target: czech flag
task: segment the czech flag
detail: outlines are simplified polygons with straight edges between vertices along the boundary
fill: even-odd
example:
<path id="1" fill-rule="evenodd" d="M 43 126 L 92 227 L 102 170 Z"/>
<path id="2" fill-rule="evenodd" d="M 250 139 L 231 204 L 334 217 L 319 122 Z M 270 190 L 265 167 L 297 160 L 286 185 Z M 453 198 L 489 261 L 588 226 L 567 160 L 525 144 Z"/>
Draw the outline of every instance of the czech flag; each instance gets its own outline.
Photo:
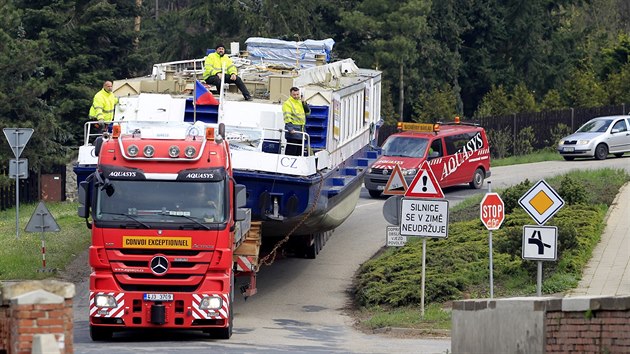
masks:
<path id="1" fill-rule="evenodd" d="M 219 103 L 214 97 L 211 92 L 209 92 L 205 86 L 198 80 L 196 80 L 195 87 L 195 105 L 219 105 Z"/>

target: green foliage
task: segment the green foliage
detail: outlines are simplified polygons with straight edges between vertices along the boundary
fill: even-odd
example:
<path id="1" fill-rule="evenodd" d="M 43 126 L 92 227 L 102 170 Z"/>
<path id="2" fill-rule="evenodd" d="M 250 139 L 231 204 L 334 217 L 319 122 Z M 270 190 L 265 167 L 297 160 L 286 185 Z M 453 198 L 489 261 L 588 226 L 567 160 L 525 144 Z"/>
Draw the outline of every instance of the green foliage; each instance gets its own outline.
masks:
<path id="1" fill-rule="evenodd" d="M 611 74 L 608 78 L 606 85 L 608 91 L 610 102 L 613 104 L 619 104 L 626 103 L 630 102 L 630 62 L 622 66 L 619 72 Z"/>
<path id="2" fill-rule="evenodd" d="M 565 124 L 561 123 L 551 128 L 550 133 L 550 137 L 551 135 L 550 141 L 545 142 L 547 146 L 551 147 L 551 149 L 555 151 L 558 145 L 558 142 L 564 137 L 571 134 L 572 132 L 571 128 Z"/>
<path id="3" fill-rule="evenodd" d="M 601 171 L 572 172 L 567 175 L 550 179 L 550 184 L 568 193 L 572 191 L 580 195 L 586 190 L 582 203 L 567 203 L 546 225 L 558 227 L 558 262 L 546 262 L 544 269 L 544 293 L 562 292 L 575 287 L 604 227 L 603 221 L 610 199 L 603 200 L 597 193 L 604 188 L 616 191 L 630 179 L 624 171 L 606 169 Z M 455 210 L 454 219 L 459 221 L 449 223 L 449 238 L 427 240 L 425 295 L 428 302 L 441 302 L 473 296 L 478 297 L 487 296 L 486 284 L 489 273 L 487 233 L 478 218 L 478 210 L 469 203 Z M 355 282 L 356 299 L 361 306 L 410 306 L 419 302 L 421 276 L 418 261 L 422 256 L 422 241 L 413 238 L 401 249 L 388 249 L 378 257 L 367 262 L 361 268 Z M 501 228 L 493 232 L 495 285 L 499 294 L 522 296 L 534 293 L 537 268 L 536 262 L 523 260 L 521 256 L 523 226 L 532 224 L 531 218 L 518 204 L 518 200 L 532 186 L 528 180 L 500 192 L 506 207 L 506 218 Z M 593 188 L 579 188 L 574 184 L 578 179 Z"/>
<path id="4" fill-rule="evenodd" d="M 515 152 L 514 150 L 515 155 L 524 155 L 529 154 L 533 152 L 533 145 L 536 141 L 536 137 L 533 128 L 530 126 L 520 130 L 517 135 L 517 139 L 514 143 Z"/>
<path id="5" fill-rule="evenodd" d="M 566 203 L 570 205 L 577 204 L 583 204 L 587 202 L 588 195 L 583 184 L 575 178 L 570 175 L 566 175 L 562 181 L 558 192 L 561 197 Z"/>
<path id="6" fill-rule="evenodd" d="M 513 142 L 512 135 L 509 126 L 501 130 L 488 130 L 487 133 L 492 158 L 502 158 L 507 157 L 512 146 Z"/>
<path id="7" fill-rule="evenodd" d="M 508 95 L 502 85 L 496 87 L 493 85 L 490 91 L 485 95 L 484 95 L 478 108 L 474 115 L 476 117 L 504 115 L 512 114 L 516 112 L 514 105 L 510 100 Z"/>
<path id="8" fill-rule="evenodd" d="M 457 97 L 456 93 L 449 87 L 446 84 L 444 87 L 431 93 L 427 92 L 422 92 L 414 106 L 414 111 L 417 115 L 413 119 L 414 122 L 429 123 L 440 121 L 450 121 L 453 117 L 457 115 L 456 109 Z"/>
<path id="9" fill-rule="evenodd" d="M 538 109 L 534 95 L 526 86 L 525 84 L 521 82 L 515 87 L 511 96 L 511 100 L 517 112 L 534 112 L 538 111 Z"/>
<path id="10" fill-rule="evenodd" d="M 544 96 L 540 106 L 542 110 L 559 110 L 564 108 L 560 93 L 555 89 L 551 89 Z"/>
<path id="11" fill-rule="evenodd" d="M 595 74 L 591 69 L 583 70 L 579 70 L 577 69 L 572 72 L 571 77 L 567 79 L 564 83 L 561 91 L 568 106 L 575 107 L 594 107 L 606 105 L 608 101 L 606 93 L 599 82 L 596 79 Z"/>

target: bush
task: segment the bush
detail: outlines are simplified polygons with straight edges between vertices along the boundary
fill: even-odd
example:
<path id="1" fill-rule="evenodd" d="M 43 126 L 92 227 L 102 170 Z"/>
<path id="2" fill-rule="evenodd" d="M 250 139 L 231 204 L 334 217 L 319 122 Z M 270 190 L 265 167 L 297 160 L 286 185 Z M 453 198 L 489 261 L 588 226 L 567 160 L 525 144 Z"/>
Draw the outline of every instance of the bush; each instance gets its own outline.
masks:
<path id="1" fill-rule="evenodd" d="M 533 127 L 529 126 L 520 130 L 514 143 L 514 155 L 518 155 L 516 156 L 531 154 L 534 150 L 533 146 L 537 140 L 534 132 Z"/>
<path id="2" fill-rule="evenodd" d="M 492 156 L 492 158 L 502 158 L 507 157 L 512 146 L 512 135 L 510 132 L 509 128 L 506 128 L 502 130 L 491 130 L 487 131 L 488 139 Z"/>
<path id="3" fill-rule="evenodd" d="M 587 203 L 588 199 L 588 195 L 584 185 L 575 178 L 570 175 L 565 175 L 561 182 L 561 184 L 558 192 L 561 198 L 569 205 L 582 204 Z"/>

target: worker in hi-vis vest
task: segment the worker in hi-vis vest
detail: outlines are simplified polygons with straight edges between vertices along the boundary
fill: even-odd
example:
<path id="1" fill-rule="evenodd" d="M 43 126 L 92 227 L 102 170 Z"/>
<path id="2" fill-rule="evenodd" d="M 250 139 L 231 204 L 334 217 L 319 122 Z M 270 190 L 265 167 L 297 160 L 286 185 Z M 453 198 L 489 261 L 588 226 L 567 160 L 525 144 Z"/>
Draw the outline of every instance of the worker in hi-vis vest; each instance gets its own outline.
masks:
<path id="1" fill-rule="evenodd" d="M 90 120 L 95 120 L 100 121 L 109 122 L 113 120 L 115 106 L 118 102 L 118 98 L 112 93 L 112 87 L 113 85 L 111 81 L 105 81 L 102 89 L 95 94 L 92 105 L 89 112 L 89 116 Z"/>
<path id="2" fill-rule="evenodd" d="M 310 108 L 301 95 L 299 88 L 293 86 L 290 90 L 290 96 L 283 104 L 282 109 L 286 132 L 285 136 L 287 140 L 287 146 L 285 150 L 285 154 L 289 155 L 302 156 L 302 147 L 304 127 L 306 122 L 306 115 L 310 114 Z"/>

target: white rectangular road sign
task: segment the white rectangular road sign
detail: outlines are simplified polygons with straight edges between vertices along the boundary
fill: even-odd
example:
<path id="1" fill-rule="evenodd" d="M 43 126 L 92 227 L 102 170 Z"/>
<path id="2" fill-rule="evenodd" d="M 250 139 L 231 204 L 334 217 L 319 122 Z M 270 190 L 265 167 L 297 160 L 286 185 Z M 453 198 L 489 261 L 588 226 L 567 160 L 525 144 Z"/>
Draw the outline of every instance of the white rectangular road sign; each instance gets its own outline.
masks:
<path id="1" fill-rule="evenodd" d="M 523 228 L 522 259 L 553 261 L 557 260 L 557 227 L 553 226 L 537 226 L 525 225 Z"/>
<path id="2" fill-rule="evenodd" d="M 400 228 L 397 226 L 392 226 L 390 225 L 386 227 L 386 246 L 390 247 L 394 246 L 395 247 L 400 247 L 405 246 L 405 245 L 407 241 L 407 237 L 405 236 L 401 236 L 400 233 Z"/>
<path id="3" fill-rule="evenodd" d="M 444 199 L 426 199 L 402 198 L 402 205 L 400 234 L 404 236 L 434 237 L 441 238 L 446 238 L 448 235 L 448 201 Z"/>

